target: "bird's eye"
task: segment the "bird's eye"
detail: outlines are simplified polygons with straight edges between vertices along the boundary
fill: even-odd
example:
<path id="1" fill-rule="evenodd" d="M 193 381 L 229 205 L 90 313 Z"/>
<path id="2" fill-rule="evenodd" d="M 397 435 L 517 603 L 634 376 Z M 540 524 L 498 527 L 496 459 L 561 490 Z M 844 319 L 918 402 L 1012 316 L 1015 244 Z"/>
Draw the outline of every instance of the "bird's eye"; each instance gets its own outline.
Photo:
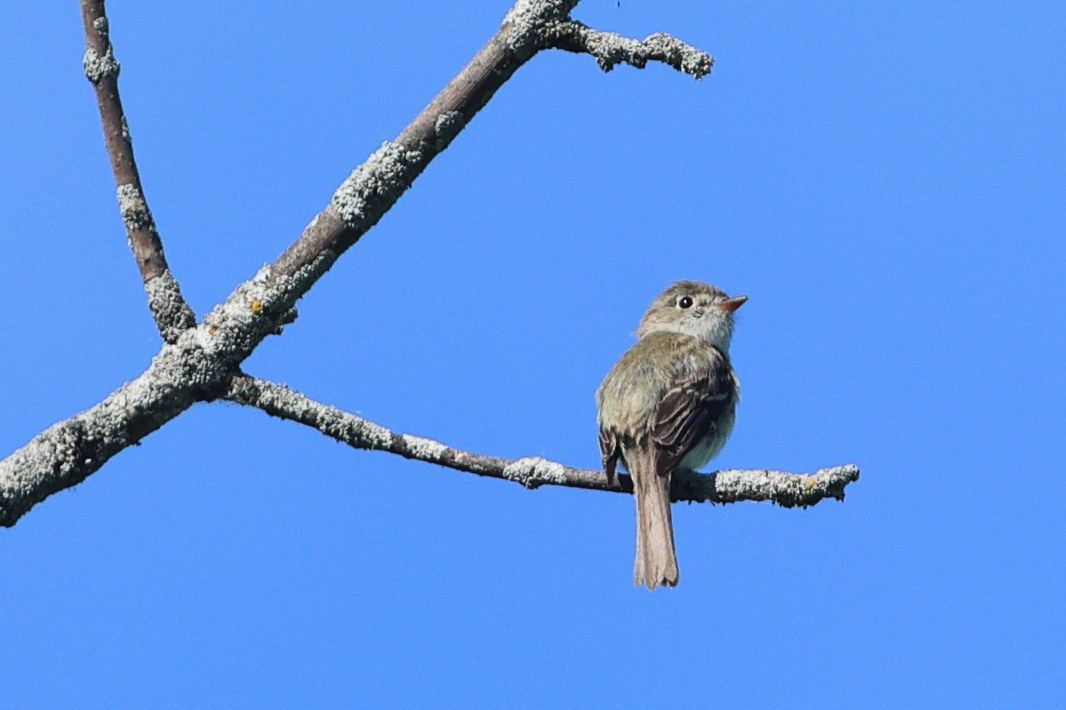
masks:
<path id="1" fill-rule="evenodd" d="M 683 296 L 678 300 L 677 304 L 679 308 L 686 309 L 693 305 L 693 299 L 688 296 Z"/>

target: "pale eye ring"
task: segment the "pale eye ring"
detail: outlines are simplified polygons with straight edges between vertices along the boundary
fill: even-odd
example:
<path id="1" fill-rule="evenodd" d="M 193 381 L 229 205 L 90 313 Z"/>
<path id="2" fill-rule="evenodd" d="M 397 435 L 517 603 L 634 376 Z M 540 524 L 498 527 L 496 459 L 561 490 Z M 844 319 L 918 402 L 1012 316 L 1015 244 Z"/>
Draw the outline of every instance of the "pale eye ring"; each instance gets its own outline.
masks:
<path id="1" fill-rule="evenodd" d="M 693 304 L 693 299 L 689 296 L 683 296 L 678 299 L 677 304 L 678 307 L 684 309 L 690 308 Z"/>

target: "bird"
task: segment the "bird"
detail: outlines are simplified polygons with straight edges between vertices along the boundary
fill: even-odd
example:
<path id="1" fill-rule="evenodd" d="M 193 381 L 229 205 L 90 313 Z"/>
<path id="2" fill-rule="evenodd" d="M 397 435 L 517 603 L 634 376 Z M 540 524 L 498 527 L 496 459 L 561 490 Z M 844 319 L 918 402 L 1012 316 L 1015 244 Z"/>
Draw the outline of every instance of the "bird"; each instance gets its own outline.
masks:
<path id="1" fill-rule="evenodd" d="M 597 389 L 599 440 L 603 468 L 610 482 L 616 474 L 621 463 L 632 477 L 637 517 L 634 585 L 652 588 L 677 585 L 679 578 L 670 506 L 671 479 L 677 471 L 697 471 L 719 453 L 732 432 L 741 389 L 728 354 L 734 328 L 734 312 L 748 300 L 746 296 L 731 297 L 713 285 L 695 281 L 677 281 L 660 294 L 649 306 L 637 329 L 638 342 L 621 356 Z"/>

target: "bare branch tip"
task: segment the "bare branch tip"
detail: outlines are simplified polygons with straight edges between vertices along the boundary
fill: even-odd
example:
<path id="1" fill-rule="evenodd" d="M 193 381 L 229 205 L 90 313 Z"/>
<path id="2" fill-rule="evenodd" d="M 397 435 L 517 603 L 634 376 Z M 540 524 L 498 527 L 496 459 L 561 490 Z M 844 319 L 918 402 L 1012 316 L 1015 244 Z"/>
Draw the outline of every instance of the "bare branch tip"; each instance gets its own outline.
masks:
<path id="1" fill-rule="evenodd" d="M 664 33 L 653 34 L 641 41 L 610 32 L 597 31 L 579 22 L 568 19 L 553 24 L 544 31 L 545 41 L 550 46 L 570 52 L 589 54 L 606 73 L 619 64 L 628 64 L 638 69 L 644 69 L 649 61 L 661 62 L 698 80 L 709 74 L 713 66 L 713 58 L 707 53 Z"/>

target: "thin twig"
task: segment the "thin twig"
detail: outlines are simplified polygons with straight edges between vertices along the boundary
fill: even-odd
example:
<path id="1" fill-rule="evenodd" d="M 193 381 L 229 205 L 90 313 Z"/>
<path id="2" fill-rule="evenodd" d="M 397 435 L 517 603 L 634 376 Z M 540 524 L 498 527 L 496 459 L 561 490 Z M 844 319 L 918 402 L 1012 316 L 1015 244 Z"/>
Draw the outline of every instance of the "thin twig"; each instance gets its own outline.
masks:
<path id="1" fill-rule="evenodd" d="M 360 417 L 318 402 L 283 385 L 240 374 L 232 378 L 223 399 L 257 408 L 272 416 L 307 425 L 334 439 L 357 449 L 385 451 L 405 457 L 487 477 L 513 481 L 531 489 L 549 485 L 604 491 L 632 493 L 631 479 L 623 473 L 609 481 L 604 472 L 570 467 L 538 457 L 530 457 L 513 460 L 463 451 L 427 438 L 397 433 Z M 787 507 L 807 507 L 827 498 L 844 499 L 844 487 L 859 479 L 859 470 L 854 464 L 821 470 L 812 475 L 762 470 L 730 470 L 707 474 L 697 473 L 678 478 L 671 494 L 675 501 L 725 503 L 745 501 L 768 501 Z"/>
<path id="2" fill-rule="evenodd" d="M 548 41 L 552 47 L 575 53 L 585 53 L 593 56 L 604 71 L 609 73 L 617 64 L 624 63 L 642 70 L 650 60 L 664 63 L 699 80 L 711 72 L 713 65 L 713 56 L 667 34 L 660 33 L 654 34 L 640 41 L 614 33 L 597 31 L 577 21 L 569 20 L 553 25 L 548 31 Z"/>
<path id="3" fill-rule="evenodd" d="M 119 62 L 115 59 L 103 0 L 81 0 L 81 8 L 86 40 L 86 50 L 83 61 L 85 74 L 94 87 L 104 133 L 105 142 L 117 188 L 118 203 L 128 238 L 148 296 L 149 307 L 160 333 L 167 342 L 175 342 L 181 332 L 195 325 L 195 315 L 183 297 L 166 261 L 162 244 L 144 194 L 134 156 L 132 144 L 118 89 Z"/>

